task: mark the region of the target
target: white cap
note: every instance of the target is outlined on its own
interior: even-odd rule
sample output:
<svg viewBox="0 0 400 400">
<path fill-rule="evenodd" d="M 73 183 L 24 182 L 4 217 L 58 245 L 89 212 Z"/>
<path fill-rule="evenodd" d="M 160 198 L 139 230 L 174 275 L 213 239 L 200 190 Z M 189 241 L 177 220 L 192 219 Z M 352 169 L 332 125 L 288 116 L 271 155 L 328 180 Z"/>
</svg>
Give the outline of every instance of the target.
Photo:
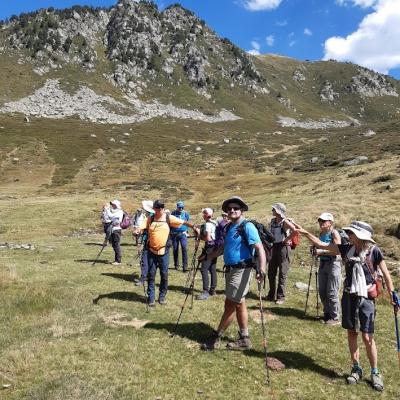
<svg viewBox="0 0 400 400">
<path fill-rule="evenodd" d="M 203 208 L 202 211 L 202 213 L 210 217 L 214 216 L 213 215 L 213 209 L 209 208 Z"/>
<path fill-rule="evenodd" d="M 327 212 L 325 212 L 321 214 L 318 218 L 318 220 L 328 221 L 332 221 L 333 223 L 334 219 L 334 218 L 332 214 Z"/>
<path fill-rule="evenodd" d="M 120 201 L 115 199 L 116 200 L 110 201 L 110 204 L 115 205 L 119 210 L 121 207 L 121 203 Z"/>
</svg>

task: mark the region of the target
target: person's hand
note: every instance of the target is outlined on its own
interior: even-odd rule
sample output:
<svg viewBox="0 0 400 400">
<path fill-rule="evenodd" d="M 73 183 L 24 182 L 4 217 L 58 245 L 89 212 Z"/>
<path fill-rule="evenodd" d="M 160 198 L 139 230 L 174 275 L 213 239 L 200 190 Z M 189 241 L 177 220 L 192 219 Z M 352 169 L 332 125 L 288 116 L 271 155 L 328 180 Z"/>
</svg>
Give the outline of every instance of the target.
<svg viewBox="0 0 400 400">
<path fill-rule="evenodd" d="M 310 254 L 312 256 L 316 256 L 316 252 L 317 250 L 315 246 L 311 245 L 309 248 Z"/>
<path fill-rule="evenodd" d="M 197 226 L 193 226 L 193 228 L 192 228 L 196 235 L 197 236 L 201 235 L 200 234 L 200 230 Z"/>
<path fill-rule="evenodd" d="M 261 271 L 257 271 L 256 275 L 256 279 L 258 283 L 262 283 L 264 280 L 265 275 L 265 271 L 259 270 Z"/>
<path fill-rule="evenodd" d="M 201 262 L 206 260 L 207 256 L 207 254 L 202 254 L 198 257 L 198 261 Z"/>
<path fill-rule="evenodd" d="M 395 308 L 395 312 L 397 313 L 400 307 L 400 301 L 398 293 L 396 291 L 392 291 L 391 294 L 391 302 L 392 304 Z"/>
</svg>

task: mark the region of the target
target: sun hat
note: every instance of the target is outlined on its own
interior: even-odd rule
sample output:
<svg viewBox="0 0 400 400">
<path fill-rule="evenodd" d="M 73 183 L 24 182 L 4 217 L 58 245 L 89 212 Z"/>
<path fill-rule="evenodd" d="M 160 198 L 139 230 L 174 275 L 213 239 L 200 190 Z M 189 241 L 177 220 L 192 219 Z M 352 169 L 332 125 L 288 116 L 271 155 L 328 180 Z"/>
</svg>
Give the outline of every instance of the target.
<svg viewBox="0 0 400 400">
<path fill-rule="evenodd" d="M 368 241 L 375 243 L 375 242 L 372 238 L 373 233 L 373 228 L 368 223 L 361 221 L 354 221 L 348 226 L 343 228 L 344 231 L 349 231 L 354 233 L 358 239 Z"/>
<path fill-rule="evenodd" d="M 165 204 L 163 200 L 158 199 L 154 201 L 153 205 L 153 209 L 158 208 L 164 208 L 165 206 Z"/>
<path fill-rule="evenodd" d="M 325 212 L 321 214 L 318 218 L 318 220 L 328 221 L 332 221 L 333 223 L 334 219 L 334 218 L 332 214 L 327 212 Z"/>
<path fill-rule="evenodd" d="M 143 200 L 141 204 L 142 204 L 143 211 L 144 210 L 150 213 L 154 213 L 153 206 L 153 201 L 149 200 Z"/>
<path fill-rule="evenodd" d="M 228 211 L 228 207 L 227 209 L 229 203 L 235 203 L 239 205 L 243 211 L 248 211 L 248 205 L 238 196 L 232 196 L 224 201 L 222 204 L 222 210 L 226 212 Z"/>
<path fill-rule="evenodd" d="M 276 203 L 272 205 L 272 209 L 276 211 L 276 213 L 280 215 L 283 218 L 285 218 L 286 206 L 282 203 Z"/>
<path fill-rule="evenodd" d="M 180 202 L 179 200 L 176 204 L 177 208 L 184 208 L 184 202 L 180 200 Z"/>
<path fill-rule="evenodd" d="M 116 200 L 110 201 L 110 204 L 115 205 L 119 210 L 121 207 L 121 202 L 119 200 L 115 199 Z"/>
<path fill-rule="evenodd" d="M 209 217 L 212 217 L 213 215 L 213 209 L 209 208 L 203 208 L 202 211 L 202 213 Z"/>
</svg>

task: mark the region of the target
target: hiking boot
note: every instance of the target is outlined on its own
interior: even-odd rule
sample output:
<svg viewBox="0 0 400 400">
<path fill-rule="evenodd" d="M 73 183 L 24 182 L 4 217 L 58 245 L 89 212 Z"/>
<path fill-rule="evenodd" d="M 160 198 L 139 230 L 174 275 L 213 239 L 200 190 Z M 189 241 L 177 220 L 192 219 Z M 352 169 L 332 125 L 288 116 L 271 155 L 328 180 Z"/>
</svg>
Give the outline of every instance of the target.
<svg viewBox="0 0 400 400">
<path fill-rule="evenodd" d="M 221 346 L 221 337 L 218 333 L 217 331 L 213 331 L 213 332 L 210 338 L 205 342 L 201 344 L 200 348 L 204 351 L 212 351 L 215 349 L 219 349 Z"/>
<path fill-rule="evenodd" d="M 116 262 L 112 262 L 111 265 L 116 266 L 120 266 L 121 264 L 121 262 L 120 262 L 114 261 Z"/>
<path fill-rule="evenodd" d="M 156 305 L 155 301 L 153 300 L 149 300 L 148 306 L 151 307 L 155 307 Z"/>
<path fill-rule="evenodd" d="M 208 293 L 209 293 L 210 296 L 215 296 L 216 294 L 216 290 L 214 289 L 210 289 Z"/>
<path fill-rule="evenodd" d="M 337 319 L 331 319 L 333 318 L 326 320 L 325 323 L 326 325 L 331 326 L 339 325 L 340 323 L 341 322 Z"/>
<path fill-rule="evenodd" d="M 354 384 L 356 384 L 361 380 L 362 376 L 362 370 L 361 368 L 357 366 L 353 366 L 351 373 L 346 379 L 347 383 L 351 385 Z"/>
<path fill-rule="evenodd" d="M 379 373 L 372 373 L 371 376 L 371 384 L 374 389 L 378 391 L 383 391 L 384 387 L 382 378 Z"/>
<path fill-rule="evenodd" d="M 196 296 L 196 300 L 207 300 L 209 296 L 210 296 L 208 291 L 203 291 L 203 293 L 199 294 L 201 295 Z"/>
<path fill-rule="evenodd" d="M 252 344 L 250 340 L 249 336 L 242 336 L 239 331 L 239 336 L 237 340 L 235 342 L 231 342 L 227 344 L 227 349 L 232 350 L 247 350 L 252 348 Z"/>
<path fill-rule="evenodd" d="M 166 305 L 167 304 L 167 300 L 164 298 L 160 298 L 158 302 L 159 302 L 160 305 Z"/>
</svg>

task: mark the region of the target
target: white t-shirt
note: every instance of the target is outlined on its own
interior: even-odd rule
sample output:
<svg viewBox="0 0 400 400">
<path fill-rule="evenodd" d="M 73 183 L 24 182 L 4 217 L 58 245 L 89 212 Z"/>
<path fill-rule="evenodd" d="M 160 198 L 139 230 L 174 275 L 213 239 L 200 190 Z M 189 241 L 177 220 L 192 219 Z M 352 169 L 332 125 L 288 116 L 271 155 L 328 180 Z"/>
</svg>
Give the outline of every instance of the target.
<svg viewBox="0 0 400 400">
<path fill-rule="evenodd" d="M 216 222 L 212 220 L 209 220 L 205 222 L 205 227 L 204 229 L 205 233 L 210 233 L 211 240 L 215 240 L 216 231 L 216 227 L 217 223 Z"/>
</svg>

